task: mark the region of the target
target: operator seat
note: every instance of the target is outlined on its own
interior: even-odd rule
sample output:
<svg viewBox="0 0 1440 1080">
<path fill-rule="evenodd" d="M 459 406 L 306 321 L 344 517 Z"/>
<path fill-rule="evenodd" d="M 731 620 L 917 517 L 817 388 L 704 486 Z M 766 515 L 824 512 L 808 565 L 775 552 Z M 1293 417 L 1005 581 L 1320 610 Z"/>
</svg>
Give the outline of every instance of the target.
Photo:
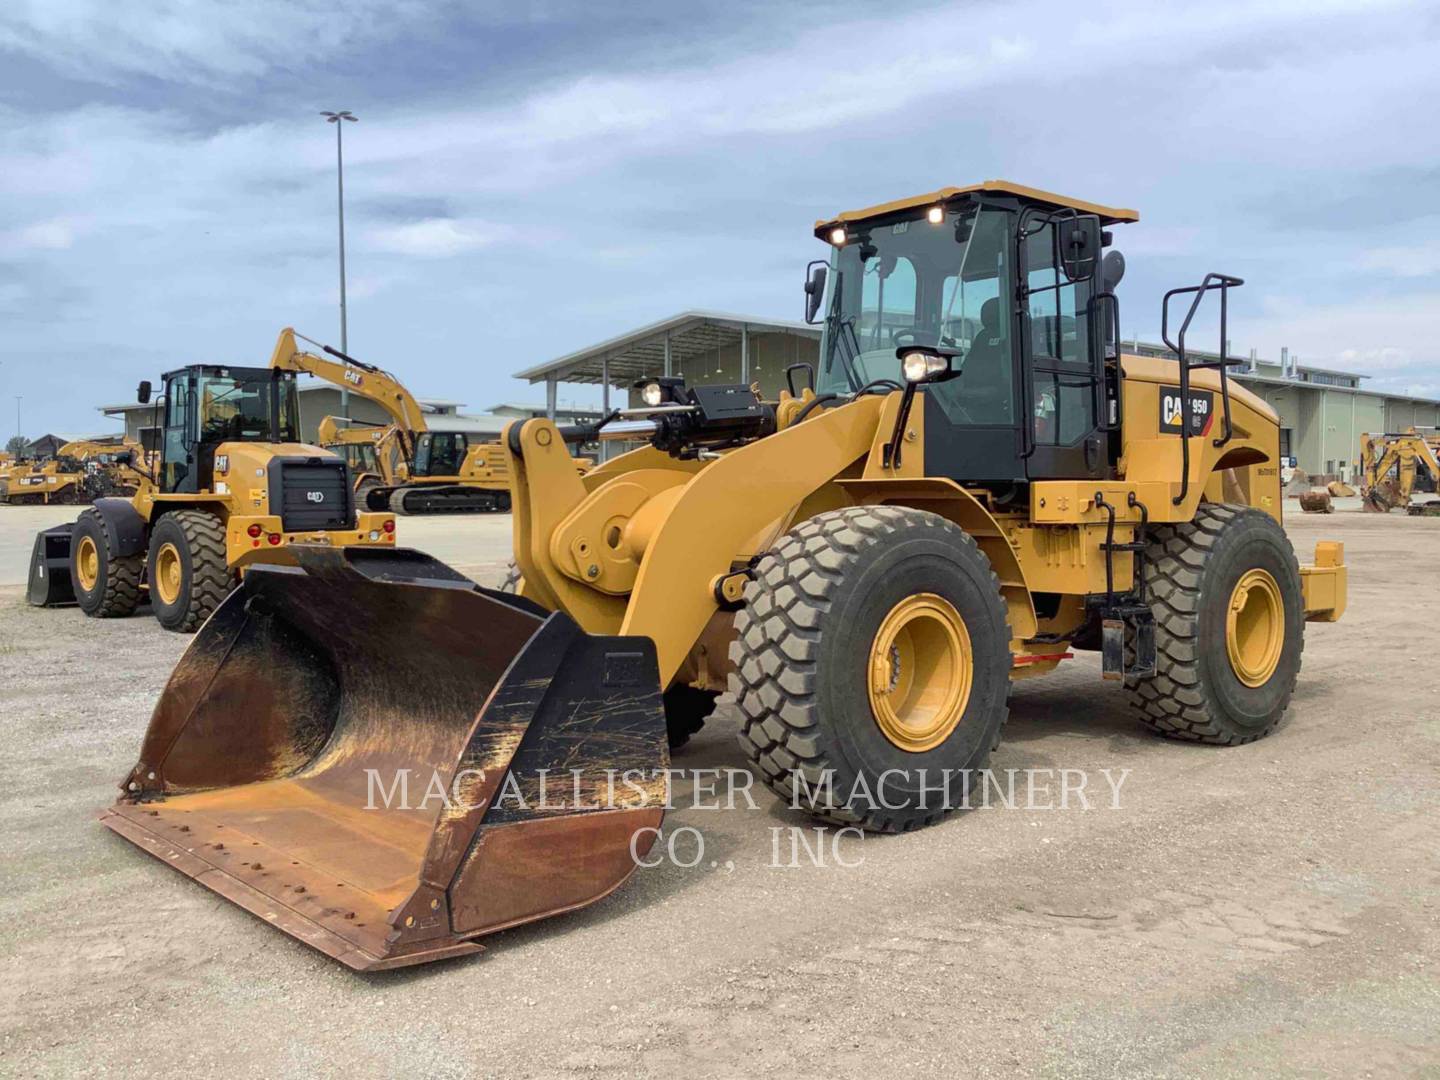
<svg viewBox="0 0 1440 1080">
<path fill-rule="evenodd" d="M 1011 410 L 1013 368 L 1007 333 L 1001 325 L 1001 311 L 999 298 L 991 298 L 983 302 L 980 311 L 980 329 L 964 359 L 961 382 L 961 396 L 967 412 L 979 423 L 1009 423 Z"/>
</svg>

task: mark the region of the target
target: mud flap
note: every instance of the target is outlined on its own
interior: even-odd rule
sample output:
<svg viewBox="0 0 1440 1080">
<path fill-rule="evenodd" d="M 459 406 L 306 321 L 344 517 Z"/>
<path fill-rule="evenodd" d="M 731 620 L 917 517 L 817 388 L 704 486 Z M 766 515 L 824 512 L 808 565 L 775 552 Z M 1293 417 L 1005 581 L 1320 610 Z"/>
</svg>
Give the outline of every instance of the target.
<svg viewBox="0 0 1440 1080">
<path fill-rule="evenodd" d="M 71 538 L 74 527 L 72 522 L 44 530 L 37 534 L 33 549 L 28 582 L 27 601 L 32 606 L 47 607 L 76 604 L 70 571 Z"/>
<path fill-rule="evenodd" d="M 592 903 L 620 885 L 649 850 L 662 819 L 668 752 L 654 644 L 647 638 L 588 636 L 569 617 L 476 585 L 439 563 L 414 552 L 297 547 L 298 567 L 256 566 L 195 636 L 156 706 L 137 764 L 123 783 L 121 800 L 100 816 L 105 826 L 298 939 L 358 970 L 391 968 L 476 951 L 478 935 Z"/>
</svg>

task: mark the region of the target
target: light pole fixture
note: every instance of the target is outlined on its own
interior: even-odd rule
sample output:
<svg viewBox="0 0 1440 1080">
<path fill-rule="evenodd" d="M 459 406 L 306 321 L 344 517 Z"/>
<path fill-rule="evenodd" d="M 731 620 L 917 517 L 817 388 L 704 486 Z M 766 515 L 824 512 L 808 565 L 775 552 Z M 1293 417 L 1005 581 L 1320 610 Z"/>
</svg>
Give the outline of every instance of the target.
<svg viewBox="0 0 1440 1080">
<path fill-rule="evenodd" d="M 346 299 L 345 243 L 343 185 L 343 121 L 354 122 L 359 119 L 347 110 L 334 111 L 322 111 L 320 115 L 324 116 L 328 123 L 335 125 L 337 140 L 337 191 L 339 238 L 340 305 L 340 327 L 341 353 L 348 353 Z M 349 418 L 349 389 L 342 386 L 340 406 L 342 416 Z"/>
</svg>

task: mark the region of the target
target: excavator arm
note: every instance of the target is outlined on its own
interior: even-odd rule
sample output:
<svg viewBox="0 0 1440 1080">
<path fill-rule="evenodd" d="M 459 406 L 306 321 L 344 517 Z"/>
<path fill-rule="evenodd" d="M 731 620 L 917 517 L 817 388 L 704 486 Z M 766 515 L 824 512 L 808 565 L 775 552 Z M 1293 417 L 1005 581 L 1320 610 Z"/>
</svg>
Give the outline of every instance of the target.
<svg viewBox="0 0 1440 1080">
<path fill-rule="evenodd" d="M 426 432 L 427 426 L 419 403 L 396 377 L 376 367 L 345 358 L 324 345 L 324 350 L 333 354 L 334 358 L 323 357 L 300 349 L 295 331 L 287 327 L 280 334 L 270 362 L 273 369 L 309 374 L 374 402 L 383 409 L 404 441 L 413 442 L 414 434 Z"/>
</svg>

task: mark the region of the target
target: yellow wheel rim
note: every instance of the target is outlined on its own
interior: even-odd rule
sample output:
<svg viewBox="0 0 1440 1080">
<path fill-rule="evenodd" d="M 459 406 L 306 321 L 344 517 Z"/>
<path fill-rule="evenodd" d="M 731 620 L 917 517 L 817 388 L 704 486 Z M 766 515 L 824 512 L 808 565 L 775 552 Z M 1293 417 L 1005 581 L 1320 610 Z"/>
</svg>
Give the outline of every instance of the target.
<svg viewBox="0 0 1440 1080">
<path fill-rule="evenodd" d="M 930 750 L 944 742 L 956 728 L 966 708 L 972 687 L 974 664 L 970 636 L 957 610 L 947 599 L 931 593 L 920 593 L 902 600 L 886 615 L 871 644 L 867 674 L 868 697 L 877 726 L 889 741 L 902 750 L 918 753 Z"/>
<path fill-rule="evenodd" d="M 1284 607 L 1280 589 L 1272 574 L 1257 568 L 1243 574 L 1233 590 L 1227 611 L 1226 642 L 1228 657 L 1233 671 L 1242 684 L 1258 688 L 1271 678 L 1277 668 L 1285 640 Z"/>
<path fill-rule="evenodd" d="M 164 604 L 169 605 L 174 604 L 180 595 L 183 573 L 183 569 L 180 553 L 173 543 L 165 543 L 159 550 L 156 556 L 153 586 Z"/>
<path fill-rule="evenodd" d="M 98 584 L 100 563 L 97 545 L 92 537 L 84 536 L 79 542 L 76 554 L 76 570 L 81 588 L 88 593 Z"/>
</svg>

